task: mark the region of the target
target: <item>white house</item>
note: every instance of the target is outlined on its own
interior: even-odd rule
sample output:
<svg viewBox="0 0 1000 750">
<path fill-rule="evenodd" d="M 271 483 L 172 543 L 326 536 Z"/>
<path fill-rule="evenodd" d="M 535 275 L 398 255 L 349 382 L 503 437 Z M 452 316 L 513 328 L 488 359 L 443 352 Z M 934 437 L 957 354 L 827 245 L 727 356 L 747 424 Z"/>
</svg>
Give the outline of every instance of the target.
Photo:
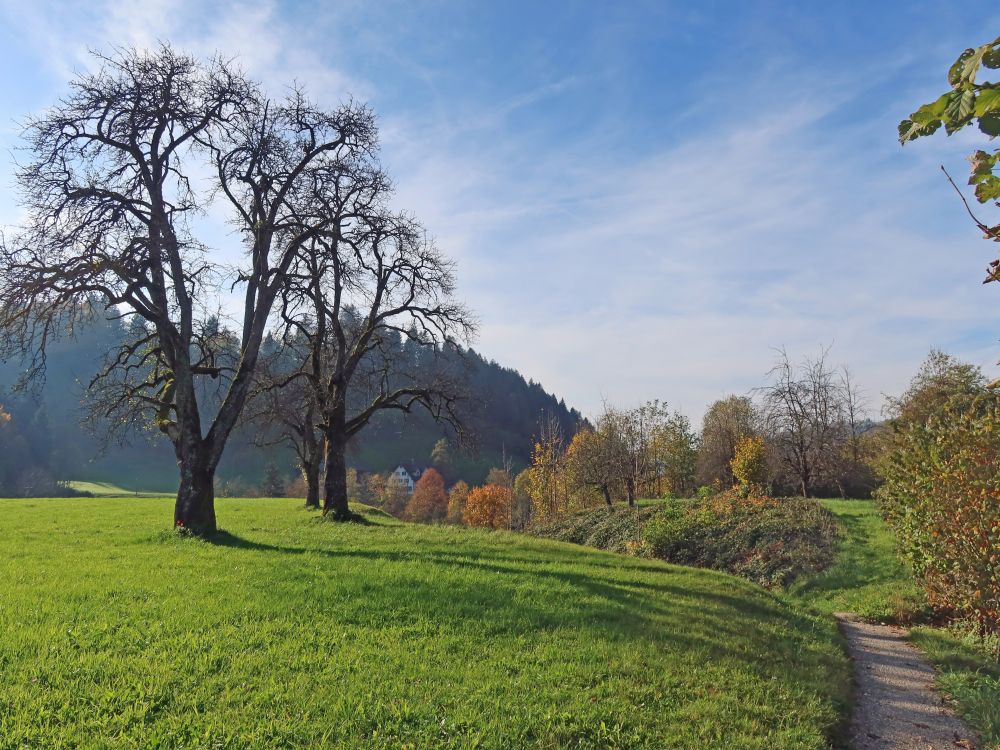
<svg viewBox="0 0 1000 750">
<path fill-rule="evenodd" d="M 395 482 L 402 486 L 408 494 L 412 494 L 416 482 L 424 472 L 420 468 L 410 465 L 405 465 L 401 464 L 394 470 L 390 476 L 390 481 Z"/>
</svg>

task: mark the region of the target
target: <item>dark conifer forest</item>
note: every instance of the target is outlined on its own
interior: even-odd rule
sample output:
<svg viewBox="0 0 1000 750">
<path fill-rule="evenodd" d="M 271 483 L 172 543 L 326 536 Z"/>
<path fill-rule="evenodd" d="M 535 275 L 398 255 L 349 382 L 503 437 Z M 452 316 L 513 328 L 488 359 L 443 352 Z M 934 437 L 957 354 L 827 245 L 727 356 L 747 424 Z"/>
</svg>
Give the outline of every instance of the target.
<svg viewBox="0 0 1000 750">
<path fill-rule="evenodd" d="M 13 361 L 0 365 L 0 421 L 0 494 L 7 496 L 43 496 L 61 493 L 60 482 L 74 480 L 109 482 L 130 489 L 167 492 L 176 489 L 176 468 L 171 445 L 156 431 L 124 431 L 84 408 L 88 383 L 123 335 L 122 323 L 94 314 L 51 347 L 43 380 L 18 388 L 22 365 Z M 540 385 L 470 349 L 447 355 L 465 383 L 465 395 L 459 406 L 465 433 L 461 435 L 422 412 L 383 412 L 349 445 L 348 464 L 353 468 L 375 472 L 389 471 L 400 463 L 430 466 L 432 449 L 442 437 L 448 440 L 454 479 L 480 483 L 493 465 L 521 468 L 529 464 L 533 438 L 541 421 L 554 416 L 567 434 L 572 434 L 582 416 Z M 226 450 L 219 472 L 219 483 L 245 488 L 260 485 L 269 469 L 276 466 L 280 476 L 289 480 L 297 476 L 296 459 L 285 445 L 259 445 L 259 425 L 242 425 Z"/>
</svg>

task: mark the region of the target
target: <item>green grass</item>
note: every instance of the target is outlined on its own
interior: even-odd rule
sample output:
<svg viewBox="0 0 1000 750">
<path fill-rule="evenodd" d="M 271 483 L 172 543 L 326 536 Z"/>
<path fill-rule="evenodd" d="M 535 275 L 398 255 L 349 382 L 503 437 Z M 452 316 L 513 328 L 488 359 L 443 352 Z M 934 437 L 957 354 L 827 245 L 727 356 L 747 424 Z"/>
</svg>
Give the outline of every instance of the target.
<svg viewBox="0 0 1000 750">
<path fill-rule="evenodd" d="M 790 596 L 817 613 L 852 612 L 866 619 L 883 622 L 906 622 L 924 610 L 924 601 L 921 591 L 904 564 L 897 555 L 894 538 L 871 500 L 823 500 L 823 504 L 836 516 L 841 528 L 842 535 L 834 565 L 818 575 L 792 585 L 789 590 Z"/>
<path fill-rule="evenodd" d="M 917 622 L 927 619 L 925 600 L 916 582 L 896 553 L 893 536 L 871 501 L 855 500 L 828 500 L 823 503 L 837 515 L 844 531 L 836 563 L 824 573 L 792 587 L 788 595 L 790 600 L 815 613 L 826 614 L 838 611 L 853 612 L 867 619 L 884 622 Z M 943 628 L 922 624 L 911 628 L 911 639 L 928 657 L 938 670 L 938 687 L 955 700 L 957 709 L 980 734 L 987 750 L 1000 750 L 1000 669 L 988 646 L 960 627 Z"/>
<path fill-rule="evenodd" d="M 226 532 L 211 543 L 170 533 L 170 499 L 76 499 L 8 500 L 0 510 L 0 748 L 699 748 L 824 748 L 843 716 L 850 673 L 830 618 L 817 618 L 749 583 L 712 571 L 681 568 L 508 533 L 401 524 L 374 512 L 365 524 L 320 523 L 295 500 L 219 500 L 219 516 Z"/>
<path fill-rule="evenodd" d="M 960 711 L 979 732 L 985 743 L 984 750 L 1000 750 L 1000 665 L 982 642 L 968 631 L 958 627 L 947 629 L 920 626 L 911 630 L 911 638 L 914 644 L 926 653 L 939 671 L 938 684 L 945 693 L 953 697 Z"/>
</svg>

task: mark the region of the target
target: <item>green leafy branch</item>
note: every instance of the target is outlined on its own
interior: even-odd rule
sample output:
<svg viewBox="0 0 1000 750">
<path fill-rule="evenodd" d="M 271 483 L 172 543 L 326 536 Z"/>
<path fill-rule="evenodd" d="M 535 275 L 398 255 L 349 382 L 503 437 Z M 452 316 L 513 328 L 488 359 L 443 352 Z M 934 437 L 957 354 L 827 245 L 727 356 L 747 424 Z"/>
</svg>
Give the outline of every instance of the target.
<svg viewBox="0 0 1000 750">
<path fill-rule="evenodd" d="M 929 103 L 922 106 L 899 124 L 899 139 L 902 144 L 934 133 L 943 125 L 947 134 L 951 135 L 974 123 L 981 133 L 992 139 L 1000 135 L 1000 82 L 976 81 L 982 69 L 1000 70 L 1000 36 L 991 42 L 976 48 L 966 49 L 949 69 L 948 78 L 951 90 Z M 978 149 L 969 158 L 972 166 L 969 184 L 974 186 L 975 196 L 980 203 L 994 202 L 1000 207 L 1000 177 L 997 173 L 997 166 L 1000 161 L 1000 148 L 990 152 Z M 1000 242 L 1000 224 L 991 226 L 978 220 L 970 209 L 970 214 L 987 239 Z M 986 282 L 1000 280 L 1000 259 L 992 262 Z"/>
</svg>

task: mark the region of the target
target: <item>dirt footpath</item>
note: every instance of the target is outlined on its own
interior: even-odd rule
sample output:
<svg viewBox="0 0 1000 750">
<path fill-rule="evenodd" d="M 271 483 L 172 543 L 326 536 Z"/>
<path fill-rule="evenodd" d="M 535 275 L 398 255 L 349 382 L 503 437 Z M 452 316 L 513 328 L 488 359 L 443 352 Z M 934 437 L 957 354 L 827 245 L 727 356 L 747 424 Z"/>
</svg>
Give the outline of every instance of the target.
<svg viewBox="0 0 1000 750">
<path fill-rule="evenodd" d="M 853 750 L 954 750 L 958 748 L 974 749 L 976 745 L 975 736 L 933 688 L 935 673 L 922 654 L 906 640 L 904 629 L 861 622 L 849 614 L 837 613 L 835 617 L 848 642 L 850 655 L 853 663 L 857 690 L 849 737 Z"/>
</svg>

